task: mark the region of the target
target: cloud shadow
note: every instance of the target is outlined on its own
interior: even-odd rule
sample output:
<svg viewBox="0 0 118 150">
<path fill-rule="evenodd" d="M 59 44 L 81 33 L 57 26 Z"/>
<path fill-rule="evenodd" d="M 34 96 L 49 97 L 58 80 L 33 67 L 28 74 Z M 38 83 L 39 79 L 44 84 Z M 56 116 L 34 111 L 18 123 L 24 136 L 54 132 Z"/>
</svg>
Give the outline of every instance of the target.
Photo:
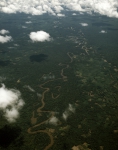
<svg viewBox="0 0 118 150">
<path fill-rule="evenodd" d="M 18 127 L 13 127 L 6 125 L 4 127 L 0 129 L 0 147 L 7 148 L 10 144 L 14 142 L 16 138 L 18 138 L 21 132 L 21 129 Z"/>
<path fill-rule="evenodd" d="M 30 57 L 30 61 L 33 62 L 41 62 L 47 59 L 48 55 L 42 54 L 38 54 L 40 55 L 31 55 Z"/>
<path fill-rule="evenodd" d="M 0 60 L 0 66 L 4 67 L 8 65 L 9 65 L 10 61 L 9 60 L 5 61 Z"/>
</svg>

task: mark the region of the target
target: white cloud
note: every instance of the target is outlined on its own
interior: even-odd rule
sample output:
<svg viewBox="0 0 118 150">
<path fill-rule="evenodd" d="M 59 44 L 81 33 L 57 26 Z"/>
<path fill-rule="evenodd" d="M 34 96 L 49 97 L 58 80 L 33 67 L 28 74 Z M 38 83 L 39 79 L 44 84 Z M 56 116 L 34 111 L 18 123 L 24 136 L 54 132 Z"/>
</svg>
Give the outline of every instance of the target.
<svg viewBox="0 0 118 150">
<path fill-rule="evenodd" d="M 15 120 L 19 117 L 19 113 L 16 108 L 13 107 L 13 108 L 9 110 L 10 109 L 6 109 L 4 112 L 5 114 L 4 115 L 5 117 L 8 121 L 9 122 L 11 123 L 17 121 Z"/>
<path fill-rule="evenodd" d="M 40 99 L 42 96 L 42 94 L 38 93 L 37 94 L 37 95 Z"/>
<path fill-rule="evenodd" d="M 24 23 L 28 24 L 33 23 L 31 21 L 27 21 Z"/>
<path fill-rule="evenodd" d="M 65 15 L 60 13 L 56 15 L 59 17 L 65 17 Z"/>
<path fill-rule="evenodd" d="M 66 109 L 62 115 L 62 117 L 64 120 L 68 120 L 66 119 L 73 113 L 75 113 L 75 107 L 71 104 L 70 103 L 67 109 Z"/>
<path fill-rule="evenodd" d="M 58 125 L 59 121 L 60 120 L 56 117 L 54 116 L 49 119 L 49 124 L 56 125 Z"/>
<path fill-rule="evenodd" d="M 73 16 L 78 14 L 75 13 L 72 14 Z"/>
<path fill-rule="evenodd" d="M 98 33 L 107 33 L 107 31 L 103 30 L 102 30 Z"/>
<path fill-rule="evenodd" d="M 14 49 L 14 47 L 7 47 L 10 49 Z"/>
<path fill-rule="evenodd" d="M 82 15 L 85 13 L 82 12 L 78 12 Z"/>
<path fill-rule="evenodd" d="M 88 24 L 86 23 L 79 23 L 83 26 L 88 26 Z"/>
<path fill-rule="evenodd" d="M 57 7 L 55 4 L 54 11 L 55 9 L 56 13 L 60 13 L 63 9 L 64 10 L 62 6 L 57 5 Z"/>
<path fill-rule="evenodd" d="M 14 46 L 18 47 L 19 45 L 18 44 L 14 44 Z"/>
<path fill-rule="evenodd" d="M 68 111 L 65 111 L 62 115 L 63 119 L 66 120 L 67 120 L 68 116 L 70 115 Z"/>
<path fill-rule="evenodd" d="M 35 0 L 0 0 L 0 11 L 6 13 L 13 13 L 22 12 L 28 14 L 37 15 L 41 15 L 47 12 L 53 15 L 55 15 L 62 12 L 64 9 L 65 7 L 66 9 L 66 10 L 82 12 L 86 12 L 90 14 L 93 12 L 98 13 L 102 15 L 105 15 L 110 17 L 114 17 L 118 18 L 118 14 L 117 10 L 118 6 L 118 0 L 55 0 L 39 0 L 41 1 Z"/>
<path fill-rule="evenodd" d="M 69 104 L 68 110 L 73 113 L 75 112 L 75 109 L 73 105 L 71 104 Z"/>
<path fill-rule="evenodd" d="M 22 26 L 22 28 L 28 28 L 26 26 Z"/>
<path fill-rule="evenodd" d="M 1 88 L 0 89 L 0 110 L 2 110 L 4 114 L 4 116 L 10 123 L 11 121 L 11 123 L 16 121 L 16 120 L 19 116 L 19 110 L 22 108 L 25 103 L 24 102 L 21 98 L 21 94 L 18 90 L 12 89 L 7 89 L 4 84 L 3 84 Z"/>
<path fill-rule="evenodd" d="M 44 75 L 43 78 L 45 80 L 51 79 L 55 79 L 55 75 Z"/>
<path fill-rule="evenodd" d="M 2 29 L 1 31 L 0 29 L 0 34 L 5 34 L 9 33 L 9 31 L 4 29 Z"/>
<path fill-rule="evenodd" d="M 29 85 L 25 85 L 24 88 L 27 88 L 29 91 L 34 92 L 36 91 L 30 86 Z"/>
<path fill-rule="evenodd" d="M 10 36 L 1 36 L 0 34 L 0 43 L 6 43 L 11 41 L 12 39 L 12 37 Z"/>
<path fill-rule="evenodd" d="M 10 13 L 8 14 L 12 13 L 16 13 L 16 10 L 11 8 L 10 9 L 10 4 L 7 8 L 7 5 L 5 8 L 5 6 L 1 8 L 1 11 L 5 13 Z"/>
<path fill-rule="evenodd" d="M 51 41 L 52 39 L 49 34 L 44 31 L 39 31 L 35 32 L 31 32 L 29 36 L 32 41 L 34 42 L 38 42 Z"/>
</svg>

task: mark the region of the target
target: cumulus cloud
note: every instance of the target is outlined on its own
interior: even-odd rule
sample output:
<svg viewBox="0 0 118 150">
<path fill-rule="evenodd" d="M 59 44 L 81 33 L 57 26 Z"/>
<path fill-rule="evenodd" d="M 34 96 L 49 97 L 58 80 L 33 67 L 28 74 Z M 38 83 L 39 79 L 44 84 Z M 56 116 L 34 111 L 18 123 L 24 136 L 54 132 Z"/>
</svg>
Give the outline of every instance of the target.
<svg viewBox="0 0 118 150">
<path fill-rule="evenodd" d="M 79 23 L 83 26 L 88 26 L 88 24 L 86 23 Z"/>
<path fill-rule="evenodd" d="M 34 42 L 38 42 L 51 41 L 52 39 L 49 34 L 44 31 L 39 31 L 35 32 L 31 32 L 29 36 L 32 41 Z"/>
<path fill-rule="evenodd" d="M 75 112 L 75 109 L 73 105 L 71 104 L 69 104 L 68 110 L 73 113 Z"/>
<path fill-rule="evenodd" d="M 29 85 L 25 85 L 24 88 L 27 88 L 29 91 L 34 92 L 36 91 L 30 86 Z"/>
<path fill-rule="evenodd" d="M 26 26 L 22 26 L 22 28 L 28 28 Z"/>
<path fill-rule="evenodd" d="M 78 12 L 82 15 L 85 13 L 82 12 Z"/>
<path fill-rule="evenodd" d="M 56 117 L 54 116 L 49 119 L 49 124 L 56 125 L 60 124 L 59 123 L 59 119 Z"/>
<path fill-rule="evenodd" d="M 55 0 L 39 0 L 41 1 L 35 0 L 0 0 L 0 11 L 6 13 L 13 13 L 22 12 L 28 14 L 37 15 L 41 15 L 45 13 L 49 13 L 53 15 L 60 13 L 66 8 L 66 10 L 82 12 L 86 12 L 90 14 L 92 14 L 92 12 L 98 13 L 102 15 L 105 15 L 110 17 L 114 17 L 118 18 L 118 14 L 117 10 L 118 6 L 118 1 L 116 0 Z"/>
<path fill-rule="evenodd" d="M 19 116 L 19 111 L 23 106 L 25 104 L 21 97 L 21 93 L 17 90 L 13 89 L 7 89 L 4 84 L 3 84 L 1 88 L 0 89 L 0 111 L 2 111 L 4 116 L 7 120 L 7 121 L 11 123 L 16 121 L 16 120 Z"/>
<path fill-rule="evenodd" d="M 9 31 L 4 29 L 2 29 L 1 31 L 0 29 L 0 34 L 5 34 L 9 33 Z"/>
<path fill-rule="evenodd" d="M 1 36 L 0 34 L 0 43 L 6 43 L 12 41 L 12 37 L 10 36 Z"/>
<path fill-rule="evenodd" d="M 59 17 L 65 17 L 65 15 L 60 13 L 56 15 Z"/>
<path fill-rule="evenodd" d="M 107 31 L 103 30 L 102 30 L 98 33 L 107 33 Z"/>
<path fill-rule="evenodd" d="M 42 94 L 38 93 L 37 94 L 37 95 L 40 99 L 42 96 Z"/>
<path fill-rule="evenodd" d="M 67 119 L 70 114 L 68 111 L 65 111 L 62 115 L 63 119 L 66 120 L 67 120 Z"/>
<path fill-rule="evenodd" d="M 72 15 L 74 16 L 78 14 L 74 13 Z"/>
<path fill-rule="evenodd" d="M 51 79 L 55 79 L 55 75 L 44 75 L 43 78 L 45 80 Z"/>
<path fill-rule="evenodd" d="M 24 23 L 28 24 L 33 23 L 31 21 L 27 21 Z"/>
<path fill-rule="evenodd" d="M 14 46 L 18 47 L 19 45 L 18 44 L 14 44 Z"/>
<path fill-rule="evenodd" d="M 66 119 L 73 113 L 75 113 L 75 107 L 71 104 L 70 103 L 67 109 L 66 109 L 62 115 L 62 117 L 64 120 L 68 120 Z"/>
</svg>

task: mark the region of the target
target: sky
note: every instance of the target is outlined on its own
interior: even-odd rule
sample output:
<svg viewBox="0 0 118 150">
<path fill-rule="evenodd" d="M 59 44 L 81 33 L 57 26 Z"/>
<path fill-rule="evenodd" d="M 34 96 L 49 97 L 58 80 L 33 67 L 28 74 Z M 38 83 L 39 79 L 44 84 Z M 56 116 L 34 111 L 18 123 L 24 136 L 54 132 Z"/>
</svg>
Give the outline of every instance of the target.
<svg viewBox="0 0 118 150">
<path fill-rule="evenodd" d="M 0 11 L 6 13 L 12 13 L 23 12 L 27 14 L 37 15 L 41 15 L 47 12 L 53 15 L 62 16 L 64 16 L 64 12 L 62 11 L 67 10 L 81 12 L 85 12 L 91 14 L 92 14 L 92 12 L 98 13 L 102 15 L 105 15 L 109 17 L 113 17 L 118 18 L 118 14 L 117 10 L 118 6 L 118 0 L 39 0 L 41 1 L 37 0 L 0 0 Z"/>
</svg>

